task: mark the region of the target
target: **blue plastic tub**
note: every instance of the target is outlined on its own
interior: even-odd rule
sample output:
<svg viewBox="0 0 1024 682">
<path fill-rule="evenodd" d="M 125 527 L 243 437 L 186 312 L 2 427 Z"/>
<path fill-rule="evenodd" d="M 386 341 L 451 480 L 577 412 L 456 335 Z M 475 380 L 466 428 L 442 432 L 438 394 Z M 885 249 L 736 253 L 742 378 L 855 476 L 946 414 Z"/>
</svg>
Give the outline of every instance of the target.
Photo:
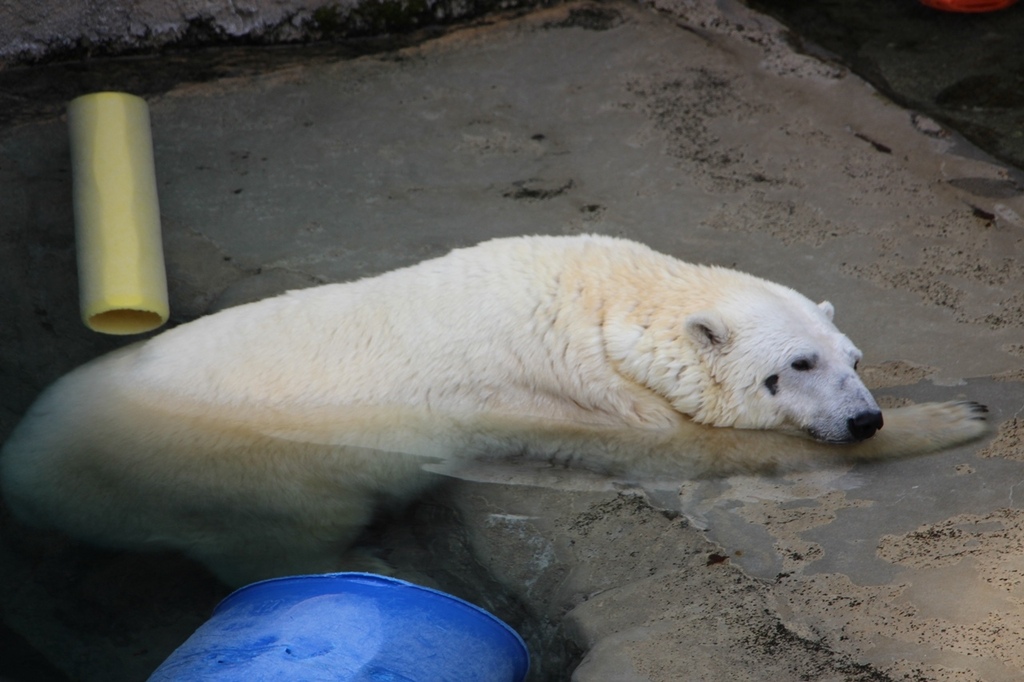
<svg viewBox="0 0 1024 682">
<path fill-rule="evenodd" d="M 529 657 L 521 637 L 506 624 L 484 610 L 448 594 L 395 579 L 364 573 L 340 573 L 271 579 L 236 590 L 218 605 L 211 617 L 151 675 L 149 682 L 185 681 L 290 682 L 338 681 L 367 682 L 522 682 L 529 668 Z"/>
</svg>

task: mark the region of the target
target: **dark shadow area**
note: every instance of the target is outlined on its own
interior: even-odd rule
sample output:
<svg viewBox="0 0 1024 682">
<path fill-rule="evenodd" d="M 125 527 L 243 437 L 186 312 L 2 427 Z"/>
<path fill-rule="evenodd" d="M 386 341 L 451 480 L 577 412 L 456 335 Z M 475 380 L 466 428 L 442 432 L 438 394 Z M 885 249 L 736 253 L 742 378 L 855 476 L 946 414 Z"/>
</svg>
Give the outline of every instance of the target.
<svg viewBox="0 0 1024 682">
<path fill-rule="evenodd" d="M 799 49 L 821 56 L 822 48 L 899 104 L 927 115 L 958 131 L 987 152 L 1018 167 L 1024 166 L 1024 52 L 1021 48 L 1021 37 L 1024 33 L 1024 3 L 1001 11 L 977 14 L 947 13 L 930 9 L 913 0 L 865 0 L 861 2 L 830 0 L 809 3 L 799 0 L 749 0 L 751 7 L 776 17 L 792 30 L 794 43 Z"/>
</svg>

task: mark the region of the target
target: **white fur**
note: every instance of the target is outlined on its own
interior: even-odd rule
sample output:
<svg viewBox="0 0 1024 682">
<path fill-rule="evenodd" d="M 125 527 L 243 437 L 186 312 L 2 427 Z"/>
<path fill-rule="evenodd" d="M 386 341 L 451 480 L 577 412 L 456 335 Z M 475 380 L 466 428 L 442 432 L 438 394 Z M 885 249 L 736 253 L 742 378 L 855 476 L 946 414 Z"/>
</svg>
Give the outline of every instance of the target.
<svg viewBox="0 0 1024 682">
<path fill-rule="evenodd" d="M 832 305 L 816 305 L 790 289 L 730 270 L 686 264 L 629 241 L 590 236 L 574 238 L 533 237 L 496 240 L 370 279 L 303 290 L 220 312 L 103 357 L 65 376 L 40 397 L 3 449 L 0 470 L 5 497 L 19 517 L 37 524 L 57 527 L 91 542 L 123 547 L 177 548 L 204 562 L 228 583 L 239 584 L 267 576 L 340 568 L 343 554 L 382 500 L 408 500 L 429 483 L 423 463 L 453 463 L 464 457 L 528 456 L 618 473 L 688 476 L 787 466 L 816 458 L 895 456 L 933 450 L 973 439 L 985 431 L 974 405 L 938 404 L 889 413 L 880 434 L 858 445 L 839 447 L 754 429 L 803 432 L 821 440 L 846 441 L 850 416 L 878 408 L 852 368 L 861 353 L 831 324 Z M 778 378 L 774 395 L 764 384 L 774 374 Z M 814 367 L 793 369 L 797 360 Z"/>
</svg>

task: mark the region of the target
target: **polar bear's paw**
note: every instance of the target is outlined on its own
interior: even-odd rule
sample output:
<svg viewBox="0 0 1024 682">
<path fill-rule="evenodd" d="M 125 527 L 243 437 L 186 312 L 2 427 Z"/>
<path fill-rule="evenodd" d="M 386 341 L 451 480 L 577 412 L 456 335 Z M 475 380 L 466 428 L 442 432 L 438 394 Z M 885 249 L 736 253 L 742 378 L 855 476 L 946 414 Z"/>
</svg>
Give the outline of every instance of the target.
<svg viewBox="0 0 1024 682">
<path fill-rule="evenodd" d="M 883 413 L 884 425 L 875 437 L 856 446 L 858 456 L 873 458 L 901 457 L 932 452 L 968 443 L 985 435 L 991 430 L 985 416 L 988 411 L 985 406 L 973 401 L 952 401 L 936 403 L 925 403 L 887 410 Z"/>
</svg>

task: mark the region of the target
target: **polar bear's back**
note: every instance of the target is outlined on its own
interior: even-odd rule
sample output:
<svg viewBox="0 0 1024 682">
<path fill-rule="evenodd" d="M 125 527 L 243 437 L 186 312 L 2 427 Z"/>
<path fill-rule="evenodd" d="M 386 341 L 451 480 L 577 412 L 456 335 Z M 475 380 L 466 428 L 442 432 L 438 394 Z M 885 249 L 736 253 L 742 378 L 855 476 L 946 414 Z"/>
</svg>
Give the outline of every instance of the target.
<svg viewBox="0 0 1024 682">
<path fill-rule="evenodd" d="M 584 276 L 594 279 L 635 250 L 637 257 L 671 260 L 633 242 L 601 237 L 526 237 L 489 242 L 368 279 L 289 292 L 282 296 L 222 311 L 162 334 L 141 347 L 130 370 L 137 385 L 154 394 L 216 404 L 283 404 L 321 406 L 327 404 L 442 404 L 452 409 L 478 406 L 481 393 L 512 399 L 519 388 L 533 397 L 551 381 L 558 381 L 558 355 L 567 343 L 561 336 L 597 333 L 601 312 L 565 300 L 562 281 L 567 269 L 589 270 Z M 600 338 L 581 337 L 599 353 Z"/>
</svg>

